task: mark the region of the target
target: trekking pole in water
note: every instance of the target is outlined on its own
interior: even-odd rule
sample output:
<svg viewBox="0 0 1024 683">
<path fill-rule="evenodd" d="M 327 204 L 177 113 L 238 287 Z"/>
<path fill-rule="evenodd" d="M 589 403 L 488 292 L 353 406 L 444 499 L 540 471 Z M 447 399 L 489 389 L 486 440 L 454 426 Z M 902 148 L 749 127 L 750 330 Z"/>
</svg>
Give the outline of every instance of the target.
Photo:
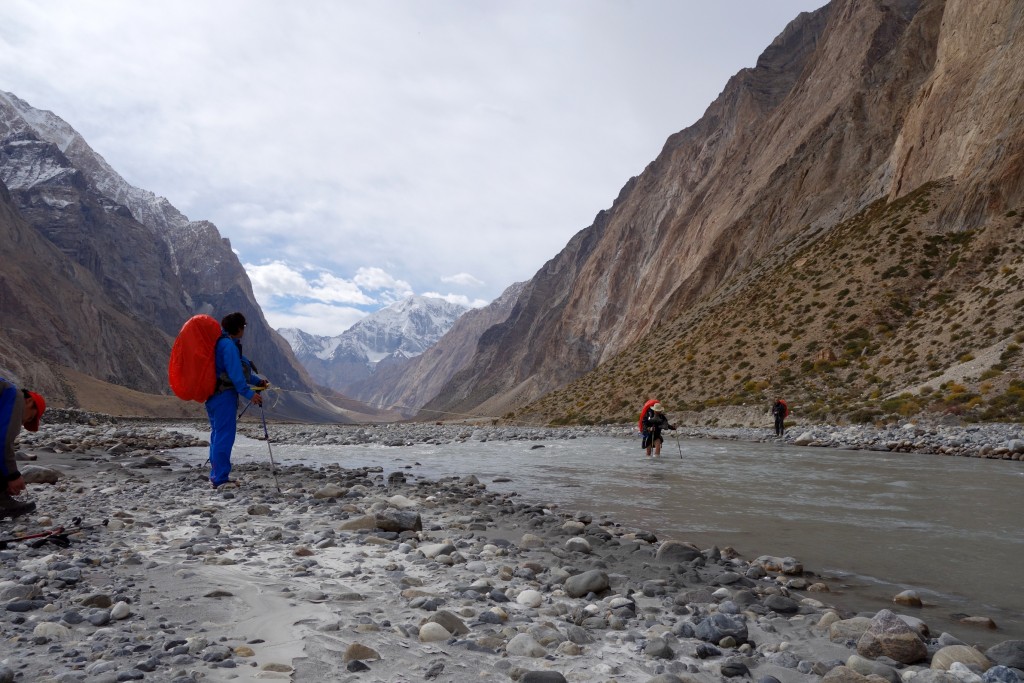
<svg viewBox="0 0 1024 683">
<path fill-rule="evenodd" d="M 677 443 L 677 447 L 679 454 L 680 459 L 682 459 L 681 447 L 679 442 L 679 438 L 678 431 L 676 431 L 674 436 Z"/>
<path fill-rule="evenodd" d="M 269 439 L 269 435 L 265 418 L 265 412 L 261 403 L 260 407 L 261 409 L 261 418 L 265 436 L 268 447 L 268 453 L 270 458 L 271 470 L 278 492 L 281 493 L 281 489 L 276 474 L 276 467 L 272 453 Z"/>
</svg>

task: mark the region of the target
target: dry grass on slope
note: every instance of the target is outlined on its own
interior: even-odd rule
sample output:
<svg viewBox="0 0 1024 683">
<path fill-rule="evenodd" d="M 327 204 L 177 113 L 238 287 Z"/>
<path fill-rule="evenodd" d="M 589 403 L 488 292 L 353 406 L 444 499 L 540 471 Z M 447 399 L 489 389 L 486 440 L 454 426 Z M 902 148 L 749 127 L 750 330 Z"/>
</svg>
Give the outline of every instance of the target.
<svg viewBox="0 0 1024 683">
<path fill-rule="evenodd" d="M 173 396 L 163 396 L 144 393 L 105 382 L 68 368 L 60 368 L 60 377 L 65 388 L 65 395 L 50 403 L 55 407 L 71 407 L 94 413 L 123 417 L 139 417 L 169 419 L 186 419 L 207 420 L 203 404 L 181 400 Z"/>
<path fill-rule="evenodd" d="M 889 205 L 881 200 L 828 230 L 811 230 L 692 308 L 658 328 L 636 346 L 578 379 L 572 384 L 506 416 L 518 420 L 543 418 L 556 423 L 629 422 L 647 397 L 655 396 L 674 410 L 698 410 L 721 405 L 765 405 L 776 395 L 784 396 L 806 419 L 862 421 L 929 411 L 955 412 L 969 419 L 1024 419 L 1024 384 L 1020 379 L 1024 323 L 1024 220 L 1013 210 L 973 230 L 951 229 L 939 217 L 956 186 L 932 183 Z M 959 373 L 955 369 L 976 360 L 985 349 L 990 359 Z M 939 380 L 947 372 L 958 380 Z"/>
</svg>

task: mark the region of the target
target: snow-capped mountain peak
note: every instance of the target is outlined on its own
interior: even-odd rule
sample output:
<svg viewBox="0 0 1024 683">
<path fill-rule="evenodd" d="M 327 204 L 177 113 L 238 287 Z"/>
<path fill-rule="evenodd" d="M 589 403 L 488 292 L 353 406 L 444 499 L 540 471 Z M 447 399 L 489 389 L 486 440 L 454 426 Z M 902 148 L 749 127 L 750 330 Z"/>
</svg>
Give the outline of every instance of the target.
<svg viewBox="0 0 1024 683">
<path fill-rule="evenodd" d="M 397 360 L 412 358 L 424 352 L 439 340 L 469 308 L 437 298 L 418 296 L 410 296 L 371 314 L 337 336 L 317 336 L 292 327 L 277 330 L 290 344 L 296 356 L 318 383 L 343 391 L 353 383 L 369 376 L 383 359 Z"/>
</svg>

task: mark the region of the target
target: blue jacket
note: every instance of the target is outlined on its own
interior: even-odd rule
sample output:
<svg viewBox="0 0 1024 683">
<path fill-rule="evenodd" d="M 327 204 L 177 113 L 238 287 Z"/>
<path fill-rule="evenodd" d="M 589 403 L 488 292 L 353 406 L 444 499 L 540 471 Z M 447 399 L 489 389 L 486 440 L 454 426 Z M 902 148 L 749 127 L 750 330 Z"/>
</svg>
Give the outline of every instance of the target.
<svg viewBox="0 0 1024 683">
<path fill-rule="evenodd" d="M 252 398 L 255 393 L 249 386 L 251 376 L 256 382 L 260 379 L 252 373 L 252 363 L 242 353 L 240 340 L 233 339 L 225 335 L 220 338 L 216 345 L 215 367 L 218 379 L 218 386 L 217 393 L 228 389 L 232 389 L 248 400 Z"/>
<path fill-rule="evenodd" d="M 24 411 L 24 397 L 21 391 L 13 384 L 0 377 L 0 441 L 4 449 L 3 456 L 0 460 L 0 481 L 7 482 L 18 479 L 21 475 L 18 469 L 14 445 L 16 439 L 21 430 Z M 6 485 L 0 486 L 0 490 L 6 489 Z"/>
</svg>

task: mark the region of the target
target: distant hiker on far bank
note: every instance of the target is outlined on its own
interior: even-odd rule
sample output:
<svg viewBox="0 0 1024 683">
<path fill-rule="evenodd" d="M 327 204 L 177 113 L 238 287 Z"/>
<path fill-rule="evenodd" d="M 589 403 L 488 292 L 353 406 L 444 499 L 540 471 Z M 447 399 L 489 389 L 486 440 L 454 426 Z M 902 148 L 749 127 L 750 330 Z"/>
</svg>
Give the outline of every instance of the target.
<svg viewBox="0 0 1024 683">
<path fill-rule="evenodd" d="M 784 435 L 784 422 L 789 413 L 788 407 L 785 401 L 781 397 L 776 399 L 771 409 L 771 413 L 774 418 L 775 435 L 780 437 Z"/>
<path fill-rule="evenodd" d="M 256 405 L 262 405 L 262 396 L 252 387 L 265 387 L 269 382 L 257 375 L 255 365 L 243 355 L 241 341 L 247 324 L 243 313 L 235 312 L 224 317 L 221 322 L 222 334 L 215 347 L 215 365 L 217 381 L 214 393 L 205 403 L 211 427 L 209 460 L 211 464 L 210 483 L 216 489 L 225 485 L 238 485 L 237 481 L 230 479 L 231 463 L 231 454 L 236 435 L 238 398 L 242 396 Z"/>
<path fill-rule="evenodd" d="M 41 418 L 46 407 L 44 398 L 37 393 L 19 388 L 7 380 L 0 378 L 0 440 L 4 445 L 4 452 L 0 467 L 3 483 L 0 489 L 0 518 L 14 518 L 36 510 L 36 504 L 30 501 L 23 502 L 11 497 L 21 494 L 26 489 L 26 483 L 18 469 L 14 444 L 16 439 L 22 428 L 31 431 L 38 431 Z"/>
<path fill-rule="evenodd" d="M 648 457 L 652 456 L 652 449 L 654 457 L 660 457 L 663 442 L 662 429 L 676 430 L 676 427 L 670 424 L 660 401 L 651 406 L 642 417 L 643 446 Z"/>
</svg>

